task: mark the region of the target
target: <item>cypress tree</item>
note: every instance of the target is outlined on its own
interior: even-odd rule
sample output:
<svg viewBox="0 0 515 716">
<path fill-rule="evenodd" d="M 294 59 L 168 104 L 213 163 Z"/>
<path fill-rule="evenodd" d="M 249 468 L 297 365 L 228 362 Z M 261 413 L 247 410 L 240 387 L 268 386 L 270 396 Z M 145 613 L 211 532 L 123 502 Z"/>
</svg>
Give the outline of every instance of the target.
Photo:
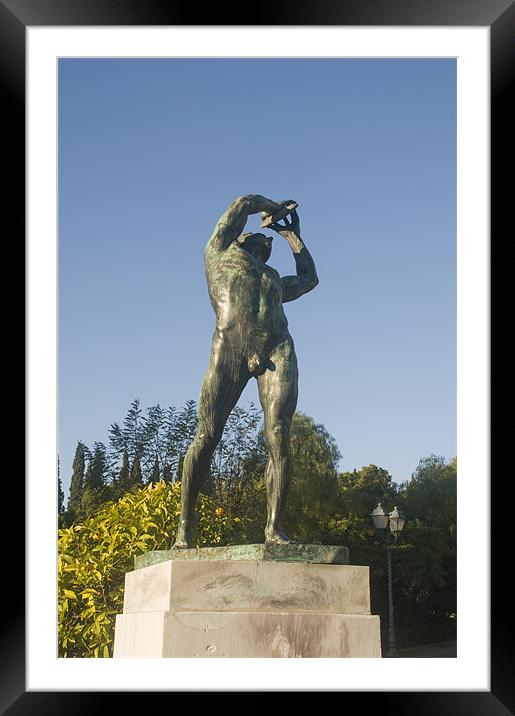
<svg viewBox="0 0 515 716">
<path fill-rule="evenodd" d="M 57 475 L 58 479 L 57 483 L 58 501 L 58 527 L 61 528 L 64 522 L 64 516 L 65 508 L 64 503 L 65 497 L 60 476 L 60 459 L 58 455 L 57 471 Z"/>
<path fill-rule="evenodd" d="M 94 451 L 84 478 L 84 490 L 102 490 L 106 485 L 106 481 L 105 474 L 107 465 L 106 462 L 106 452 L 105 447 L 102 443 L 96 442 L 94 445 Z"/>
<path fill-rule="evenodd" d="M 69 496 L 68 501 L 68 511 L 72 519 L 78 514 L 81 502 L 84 486 L 85 461 L 86 451 L 86 447 L 80 440 L 77 445 L 73 462 Z"/>
<path fill-rule="evenodd" d="M 117 479 L 117 486 L 120 493 L 123 494 L 129 489 L 130 485 L 130 472 L 128 451 L 124 450 L 122 461 L 122 465 L 120 469 Z"/>
<path fill-rule="evenodd" d="M 159 460 L 157 456 L 156 456 L 149 482 L 153 483 L 154 482 L 159 482 L 161 477 L 161 473 L 160 469 Z"/>
<path fill-rule="evenodd" d="M 130 486 L 132 487 L 136 486 L 139 487 L 143 485 L 143 478 L 141 469 L 141 465 L 139 456 L 136 456 L 133 461 L 130 473 Z"/>
<path fill-rule="evenodd" d="M 162 477 L 163 481 L 171 482 L 173 478 L 172 469 L 171 465 L 168 463 L 166 463 L 163 469 L 162 473 Z"/>
<path fill-rule="evenodd" d="M 182 474 L 185 455 L 185 453 L 182 453 L 179 458 L 177 467 L 176 480 L 181 481 L 182 479 Z"/>
<path fill-rule="evenodd" d="M 84 487 L 81 499 L 80 510 L 82 516 L 89 516 L 104 501 L 106 485 L 106 477 L 105 475 L 107 466 L 105 446 L 97 441 L 94 445 L 94 451 L 87 469 L 84 479 Z"/>
</svg>

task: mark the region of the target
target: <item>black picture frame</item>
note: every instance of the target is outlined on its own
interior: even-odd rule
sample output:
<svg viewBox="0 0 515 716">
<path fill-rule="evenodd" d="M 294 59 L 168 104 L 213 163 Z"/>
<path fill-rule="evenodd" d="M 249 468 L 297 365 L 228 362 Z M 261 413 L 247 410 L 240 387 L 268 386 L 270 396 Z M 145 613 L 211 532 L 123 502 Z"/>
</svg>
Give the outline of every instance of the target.
<svg viewBox="0 0 515 716">
<path fill-rule="evenodd" d="M 240 5 L 236 13 L 217 4 L 200 6 L 165 0 L 0 0 L 0 66 L 5 144 L 12 153 L 12 159 L 5 164 L 9 178 L 4 191 L 4 216 L 10 218 L 16 240 L 8 243 L 20 252 L 23 266 L 25 214 L 25 32 L 26 26 L 167 25 L 292 25 L 489 26 L 491 33 L 491 161 L 492 181 L 491 204 L 491 266 L 510 270 L 502 255 L 504 227 L 509 231 L 513 200 L 513 182 L 509 178 L 513 170 L 510 129 L 515 126 L 509 81 L 514 75 L 515 35 L 515 3 L 509 0 L 298 0 L 294 3 L 285 0 L 257 1 L 245 8 Z M 345 692 L 342 707 L 349 709 L 349 697 L 357 697 L 361 708 L 374 708 L 384 713 L 413 714 L 504 716 L 513 711 L 513 611 L 509 578 L 509 557 L 504 558 L 512 529 L 506 507 L 513 504 L 513 478 L 508 474 L 502 479 L 511 464 L 501 448 L 511 443 L 501 431 L 491 443 L 491 453 L 503 466 L 491 484 L 491 560 L 492 570 L 491 619 L 491 692 Z M 0 637 L 0 712 L 15 716 L 22 714 L 74 714 L 103 712 L 123 695 L 92 692 L 25 692 L 25 631 L 23 534 L 18 524 L 15 534 L 17 542 L 14 551 L 7 544 L 4 556 L 4 575 L 8 575 L 8 607 L 1 612 L 2 626 Z M 511 283 L 506 275 L 501 275 L 495 285 L 491 306 L 493 315 L 506 304 Z M 510 354 L 499 341 L 492 340 L 491 369 L 507 367 Z M 505 381 L 492 384 L 492 410 L 505 396 Z M 22 505 L 23 485 L 17 485 L 17 505 Z M 133 704 L 138 708 L 139 694 L 129 693 Z M 11 329 L 21 324 L 12 320 Z M 201 11 L 202 23 L 197 22 Z"/>
</svg>

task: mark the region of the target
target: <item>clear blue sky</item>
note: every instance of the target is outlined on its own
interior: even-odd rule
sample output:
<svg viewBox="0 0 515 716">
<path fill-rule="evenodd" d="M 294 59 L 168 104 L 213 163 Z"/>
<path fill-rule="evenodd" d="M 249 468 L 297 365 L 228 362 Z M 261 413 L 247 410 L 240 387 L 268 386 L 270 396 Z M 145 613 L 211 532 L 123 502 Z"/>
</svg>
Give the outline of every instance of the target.
<svg viewBox="0 0 515 716">
<path fill-rule="evenodd" d="M 316 262 L 320 283 L 313 292 L 285 306 L 299 361 L 299 409 L 323 423 L 339 443 L 342 470 L 374 463 L 388 469 L 396 481 L 408 479 L 422 457 L 435 453 L 449 458 L 456 453 L 456 209 L 456 66 L 454 60 L 252 59 L 64 59 L 59 62 L 59 448 L 66 497 L 76 442 L 107 441 L 109 424 L 122 419 L 132 398 L 139 397 L 144 405 L 181 406 L 189 398 L 196 399 L 208 359 L 214 320 L 203 273 L 203 248 L 218 218 L 232 200 L 243 193 L 262 194 L 275 200 L 294 197 L 299 203 L 302 234 Z M 285 275 L 295 271 L 288 244 L 277 236 L 269 263 Z M 239 404 L 258 403 L 255 380 L 250 382 Z M 258 217 L 251 217 L 249 229 L 258 229 Z"/>
</svg>

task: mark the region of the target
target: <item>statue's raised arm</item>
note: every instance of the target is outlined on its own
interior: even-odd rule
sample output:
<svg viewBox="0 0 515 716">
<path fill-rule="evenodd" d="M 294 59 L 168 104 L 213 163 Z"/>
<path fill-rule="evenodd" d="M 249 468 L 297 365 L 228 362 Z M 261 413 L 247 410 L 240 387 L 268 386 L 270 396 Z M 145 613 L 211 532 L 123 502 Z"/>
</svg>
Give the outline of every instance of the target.
<svg viewBox="0 0 515 716">
<path fill-rule="evenodd" d="M 228 248 L 233 241 L 237 240 L 243 231 L 249 215 L 261 212 L 271 214 L 277 211 L 281 207 L 278 203 L 259 195 L 243 195 L 233 201 L 218 221 L 212 234 L 206 246 L 206 250 L 223 251 Z"/>
<path fill-rule="evenodd" d="M 282 292 L 282 299 L 283 303 L 295 300 L 304 294 L 310 291 L 317 286 L 319 282 L 314 261 L 306 246 L 300 236 L 300 222 L 296 210 L 291 211 L 291 220 L 284 218 L 284 224 L 276 223 L 271 224 L 270 227 L 288 241 L 293 253 L 296 264 L 297 274 L 294 276 L 286 276 L 281 278 Z"/>
</svg>

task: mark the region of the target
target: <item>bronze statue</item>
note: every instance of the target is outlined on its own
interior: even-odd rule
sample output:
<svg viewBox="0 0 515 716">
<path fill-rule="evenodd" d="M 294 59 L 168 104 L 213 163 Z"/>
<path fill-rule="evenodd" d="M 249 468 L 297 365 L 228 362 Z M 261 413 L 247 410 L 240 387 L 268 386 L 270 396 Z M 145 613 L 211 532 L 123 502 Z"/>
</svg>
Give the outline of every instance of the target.
<svg viewBox="0 0 515 716">
<path fill-rule="evenodd" d="M 300 235 L 299 219 L 293 201 L 275 202 L 257 194 L 238 197 L 220 218 L 205 248 L 205 268 L 210 299 L 216 315 L 216 323 L 209 366 L 203 380 L 199 401 L 197 433 L 185 456 L 182 473 L 182 513 L 174 548 L 189 548 L 197 517 L 195 509 L 198 493 L 208 474 L 213 453 L 221 438 L 226 421 L 250 378 L 255 377 L 258 382 L 259 397 L 264 413 L 264 435 L 269 458 L 266 470 L 267 506 L 266 542 L 288 543 L 282 524 L 286 496 L 291 474 L 290 427 L 297 401 L 297 361 L 282 303 L 295 300 L 319 284 L 314 262 Z M 242 233 L 249 215 L 262 212 L 262 226 L 268 226 L 286 239 L 292 249 L 296 265 L 296 275 L 283 277 L 266 263 L 270 257 L 273 237 L 258 233 Z"/>
</svg>

